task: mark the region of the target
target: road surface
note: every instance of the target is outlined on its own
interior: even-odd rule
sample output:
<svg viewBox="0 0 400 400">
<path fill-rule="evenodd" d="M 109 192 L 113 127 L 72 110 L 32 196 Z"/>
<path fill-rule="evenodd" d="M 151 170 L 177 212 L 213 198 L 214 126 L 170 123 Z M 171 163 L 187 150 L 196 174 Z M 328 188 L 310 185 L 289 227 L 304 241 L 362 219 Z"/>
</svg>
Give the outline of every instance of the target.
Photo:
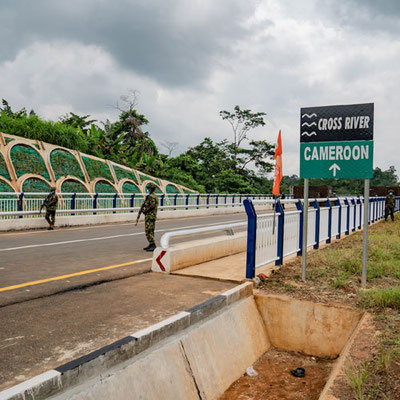
<svg viewBox="0 0 400 400">
<path fill-rule="evenodd" d="M 73 228 L 62 228 L 51 231 L 46 230 L 9 233 L 0 234 L 0 306 L 42 297 L 65 291 L 146 272 L 150 271 L 152 254 L 143 250 L 147 243 L 144 234 L 144 226 L 141 222 L 137 227 L 131 223 Z M 161 235 L 168 231 L 192 227 L 200 227 L 246 220 L 245 213 L 229 215 L 165 220 L 158 221 L 156 228 L 156 242 L 159 242 Z M 178 240 L 187 240 L 190 238 L 179 238 Z"/>
</svg>

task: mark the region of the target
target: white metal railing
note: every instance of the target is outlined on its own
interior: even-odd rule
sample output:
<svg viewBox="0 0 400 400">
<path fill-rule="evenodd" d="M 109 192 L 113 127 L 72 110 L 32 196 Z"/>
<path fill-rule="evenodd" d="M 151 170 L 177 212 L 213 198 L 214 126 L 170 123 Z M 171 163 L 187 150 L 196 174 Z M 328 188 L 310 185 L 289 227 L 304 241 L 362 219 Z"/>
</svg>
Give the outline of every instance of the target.
<svg viewBox="0 0 400 400">
<path fill-rule="evenodd" d="M 59 198 L 57 214 L 62 215 L 70 215 L 79 214 L 84 212 L 97 214 L 114 212 L 123 213 L 131 212 L 139 208 L 144 200 L 145 194 L 139 193 L 57 193 Z M 266 194 L 221 194 L 158 194 L 160 211 L 167 210 L 173 210 L 227 207 L 242 207 L 243 200 L 247 198 L 256 199 L 267 199 L 272 197 L 272 195 Z M 0 219 L 7 219 L 17 217 L 37 217 L 39 213 L 40 207 L 48 193 L 0 193 Z"/>
<path fill-rule="evenodd" d="M 284 257 L 294 253 L 302 252 L 303 218 L 303 199 L 296 200 L 292 199 L 278 201 L 275 216 L 275 231 L 273 231 L 273 214 L 257 214 L 252 204 L 275 204 L 274 200 L 265 199 L 261 201 L 244 202 L 248 218 L 248 262 L 247 267 L 250 275 L 246 277 L 251 277 L 251 270 L 274 261 L 281 264 Z M 364 209 L 364 197 L 341 197 L 335 198 L 309 199 L 307 242 L 307 247 L 313 246 L 317 249 L 321 242 L 330 243 L 332 238 L 338 238 L 343 234 L 347 235 L 351 232 L 361 228 Z M 384 218 L 385 212 L 385 197 L 372 197 L 370 203 L 369 224 Z M 281 204 L 295 206 L 297 211 L 285 211 Z M 400 197 L 397 197 L 395 203 L 395 211 L 400 211 Z"/>
</svg>

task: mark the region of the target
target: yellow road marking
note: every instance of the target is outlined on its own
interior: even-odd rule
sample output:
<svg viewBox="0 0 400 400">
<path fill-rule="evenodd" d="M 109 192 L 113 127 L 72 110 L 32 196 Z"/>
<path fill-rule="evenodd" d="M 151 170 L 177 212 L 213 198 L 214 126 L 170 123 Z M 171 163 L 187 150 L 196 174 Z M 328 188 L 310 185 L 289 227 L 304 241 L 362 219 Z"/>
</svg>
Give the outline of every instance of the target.
<svg viewBox="0 0 400 400">
<path fill-rule="evenodd" d="M 109 266 L 95 269 L 87 270 L 55 277 L 39 280 L 34 281 L 16 285 L 0 288 L 0 292 L 3 292 L 29 286 L 32 286 L 44 283 L 60 280 L 73 277 L 85 275 L 97 272 L 102 271 L 118 268 L 143 262 L 152 260 L 152 258 L 147 258 L 149 259 L 145 259 Z"/>
</svg>

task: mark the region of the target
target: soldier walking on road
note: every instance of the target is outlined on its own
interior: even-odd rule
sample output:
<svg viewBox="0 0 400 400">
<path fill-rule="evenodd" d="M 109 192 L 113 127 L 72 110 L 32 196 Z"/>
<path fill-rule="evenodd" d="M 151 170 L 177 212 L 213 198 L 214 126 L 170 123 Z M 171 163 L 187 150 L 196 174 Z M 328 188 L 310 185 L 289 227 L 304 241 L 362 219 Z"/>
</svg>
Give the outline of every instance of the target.
<svg viewBox="0 0 400 400">
<path fill-rule="evenodd" d="M 392 222 L 393 220 L 394 222 L 394 212 L 395 198 L 392 190 L 390 190 L 385 199 L 385 220 L 386 222 L 389 215 L 390 214 Z"/>
<path fill-rule="evenodd" d="M 40 210 L 40 214 L 44 206 L 45 208 L 46 206 L 46 211 L 45 218 L 49 225 L 49 226 L 48 230 L 52 230 L 54 229 L 55 221 L 55 217 L 58 201 L 58 197 L 55 192 L 56 188 L 52 186 L 48 195 L 42 204 Z"/>
<path fill-rule="evenodd" d="M 156 186 L 153 184 L 149 184 L 147 187 L 149 192 L 139 211 L 136 223 L 137 226 L 141 213 L 145 213 L 145 234 L 149 244 L 144 250 L 149 251 L 154 251 L 156 247 L 154 237 L 154 233 L 157 214 L 158 204 L 158 198 L 155 192 Z"/>
</svg>

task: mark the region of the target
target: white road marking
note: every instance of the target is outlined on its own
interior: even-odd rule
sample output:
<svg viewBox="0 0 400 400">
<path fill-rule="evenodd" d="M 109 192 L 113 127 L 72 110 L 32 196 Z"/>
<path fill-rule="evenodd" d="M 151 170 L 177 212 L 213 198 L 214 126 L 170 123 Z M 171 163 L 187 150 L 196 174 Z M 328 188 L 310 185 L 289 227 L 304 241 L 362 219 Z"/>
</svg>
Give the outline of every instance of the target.
<svg viewBox="0 0 400 400">
<path fill-rule="evenodd" d="M 38 244 L 15 247 L 0 249 L 0 252 L 20 250 L 32 248 L 36 248 L 40 247 L 61 245 L 68 244 L 86 242 L 92 241 L 113 239 L 123 237 L 134 236 L 139 235 L 143 235 L 143 232 L 136 232 L 138 233 L 133 233 L 118 235 L 108 236 L 104 237 L 92 238 L 80 239 L 67 241 L 47 243 Z M 205 224 L 199 225 L 185 226 L 177 228 L 155 230 L 156 233 L 159 232 L 173 231 L 183 229 L 187 229 L 200 227 L 217 225 L 221 224 L 220 221 L 219 223 Z M 236 220 L 224 222 L 224 224 L 238 222 L 242 222 L 242 220 Z"/>
</svg>

